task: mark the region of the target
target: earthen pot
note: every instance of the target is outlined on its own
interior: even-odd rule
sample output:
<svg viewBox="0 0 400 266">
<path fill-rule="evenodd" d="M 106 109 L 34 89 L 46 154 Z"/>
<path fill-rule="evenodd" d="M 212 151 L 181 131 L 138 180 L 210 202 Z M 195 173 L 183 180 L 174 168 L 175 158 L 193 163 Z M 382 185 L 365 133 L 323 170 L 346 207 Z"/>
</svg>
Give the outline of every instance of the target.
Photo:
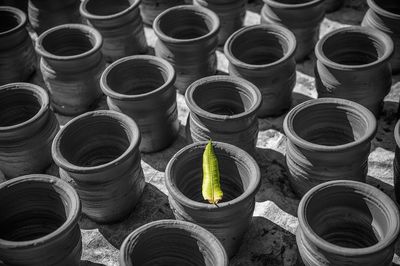
<svg viewBox="0 0 400 266">
<path fill-rule="evenodd" d="M 161 13 L 167 9 L 176 6 L 185 4 L 185 0 L 142 0 L 140 6 L 141 12 L 142 18 L 143 16 L 143 22 L 151 26 L 153 23 L 155 18 Z"/>
<path fill-rule="evenodd" d="M 25 27 L 27 23 L 26 15 L 20 10 L 16 8 L 8 6 L 0 6 L 0 86 L 8 83 L 26 81 L 32 75 L 35 70 L 36 64 L 36 57 L 32 41 Z"/>
<path fill-rule="evenodd" d="M 219 239 L 226 250 L 228 257 L 232 257 L 236 253 L 242 242 L 242 237 L 247 230 L 251 222 L 255 203 L 255 194 L 257 193 L 260 183 L 260 170 L 256 162 L 248 153 L 241 149 L 229 144 L 220 142 L 213 142 L 214 151 L 217 157 L 219 166 L 221 185 L 222 190 L 224 194 L 222 200 L 217 205 L 211 204 L 203 200 L 201 189 L 203 172 L 202 167 L 202 156 L 207 142 L 201 142 L 189 145 L 177 152 L 169 162 L 166 169 L 166 184 L 169 194 L 169 202 L 176 218 L 180 220 L 185 220 L 198 224 L 211 232 Z"/>
<path fill-rule="evenodd" d="M 205 141 L 211 139 L 217 141 L 225 142 L 236 146 L 254 155 L 259 130 L 257 116 L 257 112 L 261 105 L 262 101 L 262 97 L 260 92 L 256 86 L 245 80 L 240 78 L 229 76 L 211 76 L 199 80 L 190 85 L 185 96 L 186 103 L 189 109 L 189 114 L 186 126 L 186 135 L 189 142 L 194 142 Z"/>
<path fill-rule="evenodd" d="M 28 2 L 28 0 L 0 0 L 0 6 L 10 6 L 15 7 L 23 11 L 24 11 L 25 14 L 27 14 Z"/>
<path fill-rule="evenodd" d="M 160 261 L 164 265 L 182 265 L 205 266 L 228 266 L 228 259 L 225 251 L 222 245 L 216 237 L 208 231 L 199 226 L 189 222 L 174 220 L 159 220 L 143 225 L 130 234 L 124 241 L 120 250 L 119 262 L 121 266 L 132 266 L 159 265 Z"/>
<path fill-rule="evenodd" d="M 257 25 L 243 28 L 234 33 L 227 41 L 224 50 L 226 56 L 229 61 L 229 74 L 235 76 L 243 78 L 251 82 L 258 87 L 261 92 L 263 100 L 262 105 L 257 113 L 259 117 L 274 116 L 280 115 L 290 108 L 292 97 L 292 91 L 296 82 L 296 63 L 294 56 L 296 45 L 296 40 L 294 35 L 287 29 L 278 25 Z"/>
<path fill-rule="evenodd" d="M 102 42 L 102 37 L 98 31 L 88 26 L 80 24 L 65 24 L 48 30 L 39 36 L 36 45 L 36 50 L 38 54 L 42 56 L 40 66 L 43 78 L 49 90 L 53 108 L 58 112 L 65 115 L 75 115 L 80 114 L 92 108 L 92 106 L 102 95 L 99 82 L 101 74 L 105 68 L 105 63 L 101 52 Z"/>
<path fill-rule="evenodd" d="M 394 131 L 394 137 L 396 142 L 395 157 L 393 162 L 394 182 L 394 187 L 396 199 L 396 200 L 400 205 L 400 120 L 399 120 L 396 125 Z"/>
<path fill-rule="evenodd" d="M 218 43 L 218 35 L 220 24 L 218 16 L 211 10 L 198 6 L 194 6 L 184 5 L 170 8 L 160 14 L 154 21 L 153 27 L 158 39 L 155 46 L 155 55 L 168 61 L 172 64 L 176 71 L 177 76 L 175 85 L 179 92 L 184 94 L 188 86 L 195 81 L 203 77 L 215 74 L 217 66 L 217 58 L 215 53 Z"/>
<path fill-rule="evenodd" d="M 119 221 L 129 215 L 134 208 L 142 193 L 145 184 L 143 172 L 141 166 L 141 159 L 139 150 L 140 136 L 139 129 L 133 120 L 124 114 L 112 111 L 95 111 L 86 113 L 75 118 L 65 125 L 55 137 L 52 148 L 53 159 L 60 168 L 60 177 L 68 180 L 73 179 L 75 187 L 82 202 L 83 212 L 93 220 L 100 223 L 109 223 Z"/>
<path fill-rule="evenodd" d="M 40 173 L 50 166 L 52 162 L 51 151 L 51 145 L 54 138 L 59 129 L 59 125 L 55 116 L 50 107 L 48 94 L 44 89 L 36 85 L 25 83 L 13 83 L 0 86 L 0 171 L 3 172 L 8 179 L 27 174 Z"/>
<path fill-rule="evenodd" d="M 391 69 L 389 60 L 393 52 L 393 43 L 389 36 L 382 32 L 370 28 L 358 27 L 347 27 L 335 30 L 324 36 L 318 43 L 315 49 L 317 60 L 315 68 L 316 86 L 319 98 L 326 97 L 344 98 L 361 104 L 366 107 L 378 117 L 383 100 L 390 90 L 392 82 L 391 77 Z"/>
<path fill-rule="evenodd" d="M 121 112 L 128 115 L 138 124 L 141 134 L 141 141 L 139 149 L 143 152 L 153 152 L 161 150 L 169 146 L 176 139 L 179 129 L 178 112 L 176 98 L 176 91 L 174 86 L 175 78 L 175 72 L 173 67 L 166 61 L 155 56 L 139 55 L 122 58 L 110 65 L 103 73 L 101 80 L 101 86 L 104 93 L 108 96 L 107 102 L 110 109 Z"/>
<path fill-rule="evenodd" d="M 107 62 L 112 62 L 126 56 L 146 53 L 148 49 L 147 43 L 144 32 L 143 24 L 139 8 L 140 0 L 116 0 L 112 1 L 106 0 L 84 0 L 80 6 L 80 12 L 83 17 L 87 19 L 88 23 L 100 32 L 104 41 L 102 48 L 102 52 Z"/>
<path fill-rule="evenodd" d="M 394 43 L 395 53 L 390 61 L 392 68 L 393 73 L 397 73 L 400 72 L 400 6 L 398 1 L 394 0 L 367 0 L 368 5 L 369 9 L 365 15 L 362 24 L 363 26 L 370 27 L 383 32 L 389 35 L 392 39 Z"/>
<path fill-rule="evenodd" d="M 325 11 L 328 13 L 330 13 L 336 11 L 342 7 L 344 3 L 344 0 L 324 0 Z"/>
<path fill-rule="evenodd" d="M 338 180 L 324 183 L 313 188 L 302 198 L 298 210 L 299 225 L 297 230 L 296 239 L 299 252 L 303 261 L 306 266 L 316 266 L 325 265 L 340 266 L 344 265 L 353 266 L 391 266 L 393 259 L 395 244 L 399 234 L 400 224 L 399 219 L 400 215 L 396 205 L 385 193 L 370 185 L 353 181 Z"/>
<path fill-rule="evenodd" d="M 287 114 L 283 126 L 287 138 L 286 151 L 286 160 L 291 184 L 298 195 L 303 195 L 311 188 L 323 182 L 340 179 L 347 179 L 364 182 L 368 171 L 368 158 L 370 151 L 371 141 L 376 133 L 377 123 L 373 114 L 366 108 L 356 103 L 347 100 L 332 98 L 310 100 L 298 105 Z"/>
<path fill-rule="evenodd" d="M 78 223 L 81 210 L 80 200 L 75 190 L 67 183 L 53 176 L 36 174 L 19 177 L 0 184 L 0 258 L 6 265 L 55 266 L 79 266 L 82 250 L 81 234 Z"/>
</svg>

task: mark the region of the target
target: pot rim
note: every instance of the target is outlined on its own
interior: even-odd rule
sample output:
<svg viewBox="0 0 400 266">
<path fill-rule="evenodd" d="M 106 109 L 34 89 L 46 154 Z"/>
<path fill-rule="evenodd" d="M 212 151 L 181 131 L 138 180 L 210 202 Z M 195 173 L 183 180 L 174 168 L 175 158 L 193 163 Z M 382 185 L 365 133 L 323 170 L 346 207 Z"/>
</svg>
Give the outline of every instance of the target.
<svg viewBox="0 0 400 266">
<path fill-rule="evenodd" d="M 87 5 L 90 0 L 83 0 L 80 4 L 80 14 L 84 17 L 90 20 L 109 20 L 121 17 L 127 14 L 133 10 L 139 7 L 141 0 L 137 0 L 127 8 L 119 12 L 113 14 L 107 15 L 96 15 L 92 13 L 90 13 L 87 9 Z"/>
<path fill-rule="evenodd" d="M 9 188 L 13 186 L 17 186 L 22 183 L 35 183 L 39 182 L 42 183 L 50 184 L 57 187 L 65 193 L 71 200 L 70 213 L 65 222 L 54 231 L 51 233 L 39 238 L 33 240 L 25 241 L 13 241 L 5 240 L 0 238 L 0 248 L 12 249 L 25 248 L 29 247 L 31 248 L 48 243 L 57 239 L 59 234 L 65 231 L 71 230 L 78 222 L 80 215 L 81 209 L 81 205 L 79 197 L 75 189 L 69 184 L 63 180 L 54 176 L 49 175 L 45 174 L 30 174 L 11 179 L 1 184 L 0 185 L 0 191 L 4 188 Z"/>
<path fill-rule="evenodd" d="M 398 147 L 400 148 L 400 119 L 399 119 L 396 124 L 394 130 L 394 135 L 395 141 Z"/>
<path fill-rule="evenodd" d="M 65 126 L 61 128 L 54 138 L 52 145 L 52 156 L 54 161 L 59 167 L 68 172 L 75 173 L 83 173 L 85 174 L 96 173 L 100 171 L 103 171 L 121 164 L 129 158 L 129 154 L 135 152 L 135 147 L 138 147 L 140 142 L 140 134 L 139 129 L 135 121 L 128 116 L 122 113 L 110 110 L 96 110 L 94 111 L 88 112 L 78 116 L 69 121 Z M 109 162 L 95 166 L 86 167 L 77 165 L 72 163 L 64 157 L 60 147 L 61 145 L 61 140 L 68 129 L 72 124 L 77 123 L 84 119 L 87 119 L 91 117 L 103 117 L 108 117 L 123 123 L 130 132 L 129 132 L 131 139 L 128 147 L 121 155 Z"/>
<path fill-rule="evenodd" d="M 400 18 L 400 14 L 397 14 L 389 11 L 385 9 L 380 6 L 373 0 L 367 0 L 367 3 L 369 7 L 370 8 L 375 12 L 381 15 L 392 19 L 396 19 L 399 20 Z"/>
<path fill-rule="evenodd" d="M 282 3 L 276 0 L 263 0 L 266 5 L 271 6 L 276 8 L 287 9 L 295 9 L 309 7 L 320 4 L 321 3 L 325 1 L 326 0 L 311 0 L 305 3 L 295 4 Z"/>
<path fill-rule="evenodd" d="M 217 211 L 226 208 L 230 208 L 242 202 L 246 199 L 255 196 L 260 186 L 261 175 L 259 167 L 254 158 L 247 152 L 233 145 L 226 143 L 215 141 L 213 141 L 213 146 L 226 151 L 229 153 L 233 160 L 241 161 L 245 163 L 253 174 L 249 178 L 249 185 L 241 195 L 227 202 L 218 203 L 218 206 L 212 204 L 204 203 L 192 200 L 182 193 L 172 181 L 171 172 L 176 162 L 187 153 L 189 153 L 199 149 L 203 150 L 208 143 L 206 140 L 201 142 L 197 142 L 186 146 L 177 152 L 170 160 L 167 165 L 165 172 L 165 181 L 167 189 L 170 195 L 174 195 L 173 198 L 180 203 L 180 204 L 193 209 L 198 209 L 212 211 Z"/>
<path fill-rule="evenodd" d="M 334 152 L 346 150 L 361 144 L 362 143 L 371 140 L 374 136 L 376 132 L 377 128 L 377 122 L 375 117 L 372 112 L 365 107 L 357 103 L 347 100 L 339 98 L 320 98 L 316 99 L 312 99 L 302 103 L 294 107 L 286 116 L 283 123 L 283 127 L 285 134 L 289 140 L 296 145 L 308 150 L 320 151 L 325 152 Z M 363 118 L 367 125 L 365 132 L 362 137 L 357 140 L 344 144 L 332 146 L 326 145 L 316 144 L 306 140 L 300 137 L 295 131 L 293 127 L 293 121 L 298 113 L 310 107 L 317 105 L 324 105 L 327 104 L 334 104 L 338 106 L 346 107 L 354 113 Z"/>
<path fill-rule="evenodd" d="M 391 220 L 393 224 L 392 224 L 384 238 L 374 245 L 364 248 L 351 248 L 343 247 L 330 243 L 319 236 L 314 232 L 309 224 L 304 210 L 306 209 L 314 194 L 316 194 L 328 188 L 336 186 L 347 187 L 357 189 L 367 200 L 373 197 L 379 202 L 381 206 L 386 206 L 388 211 L 395 217 L 399 217 L 400 213 L 396 205 L 390 197 L 378 189 L 368 184 L 349 180 L 335 180 L 333 181 L 329 181 L 318 185 L 314 187 L 305 194 L 301 200 L 298 209 L 298 215 L 299 225 L 304 232 L 314 245 L 323 250 L 337 255 L 350 257 L 367 255 L 368 254 L 375 253 L 386 248 L 396 241 L 398 235 L 400 230 L 400 224 L 399 219 Z"/>
<path fill-rule="evenodd" d="M 372 28 L 357 26 L 350 26 L 348 27 L 340 28 L 332 31 L 323 36 L 317 43 L 315 47 L 315 54 L 318 60 L 323 64 L 335 69 L 345 70 L 366 69 L 372 68 L 379 64 L 386 62 L 391 58 L 394 52 L 394 45 L 392 40 L 386 33 L 376 30 Z M 350 65 L 337 63 L 329 59 L 325 54 L 323 50 L 324 45 L 328 39 L 334 36 L 339 33 L 344 34 L 349 34 L 356 33 L 363 34 L 368 37 L 380 42 L 385 49 L 384 53 L 376 60 L 372 62 L 367 64 L 355 65 Z"/>
<path fill-rule="evenodd" d="M 175 70 L 171 64 L 165 60 L 161 58 L 155 56 L 149 55 L 134 55 L 119 59 L 108 66 L 104 71 L 101 76 L 100 81 L 101 88 L 105 95 L 113 99 L 122 100 L 120 101 L 127 100 L 125 101 L 134 100 L 139 100 L 159 94 L 173 86 L 175 82 L 176 76 Z M 108 76 L 118 65 L 123 64 L 130 61 L 136 61 L 153 67 L 157 66 L 161 68 L 167 72 L 168 76 L 167 81 L 164 82 L 163 85 L 149 92 L 145 93 L 130 95 L 132 94 L 123 94 L 116 91 L 112 89 L 109 85 L 107 81 Z"/>
<path fill-rule="evenodd" d="M 96 29 L 86 25 L 82 24 L 62 24 L 49 29 L 44 32 L 37 37 L 35 48 L 36 52 L 41 56 L 47 59 L 55 60 L 60 61 L 67 61 L 87 57 L 99 51 L 103 43 L 103 39 L 100 33 Z M 44 39 L 48 37 L 51 33 L 62 30 L 72 30 L 70 29 L 79 30 L 85 35 L 93 37 L 95 43 L 91 49 L 83 53 L 72 55 L 64 56 L 56 55 L 47 51 L 44 47 L 43 44 Z"/>
<path fill-rule="evenodd" d="M 260 108 L 262 101 L 262 96 L 260 91 L 255 85 L 244 79 L 232 76 L 219 75 L 215 75 L 202 78 L 192 83 L 187 89 L 185 95 L 185 100 L 188 107 L 190 111 L 200 116 L 216 121 L 220 121 L 233 120 L 242 118 L 246 118 L 253 115 Z M 201 108 L 196 102 L 193 98 L 193 94 L 198 87 L 207 84 L 214 83 L 217 82 L 224 82 L 233 84 L 240 87 L 245 91 L 248 91 L 253 99 L 253 102 L 250 108 L 241 113 L 233 115 L 225 115 L 215 114 L 207 111 Z"/>
<path fill-rule="evenodd" d="M 0 32 L 0 37 L 3 37 L 13 33 L 19 30 L 25 26 L 27 22 L 27 17 L 23 11 L 17 8 L 9 6 L 0 6 L 0 11 L 7 12 L 11 13 L 19 17 L 17 18 L 20 20 L 17 26 L 13 27 L 13 28 L 3 32 Z"/>
</svg>

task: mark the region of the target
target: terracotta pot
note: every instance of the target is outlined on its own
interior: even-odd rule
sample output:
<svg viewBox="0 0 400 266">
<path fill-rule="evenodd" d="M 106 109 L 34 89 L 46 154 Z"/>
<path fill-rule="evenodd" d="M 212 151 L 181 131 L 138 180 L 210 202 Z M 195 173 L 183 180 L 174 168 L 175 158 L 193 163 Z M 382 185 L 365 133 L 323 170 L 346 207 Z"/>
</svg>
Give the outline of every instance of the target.
<svg viewBox="0 0 400 266">
<path fill-rule="evenodd" d="M 313 188 L 302 198 L 298 210 L 299 225 L 296 236 L 297 244 L 302 260 L 306 266 L 335 265 L 343 265 L 354 266 L 358 265 L 373 266 L 392 266 L 395 244 L 399 234 L 400 223 L 399 218 L 399 212 L 394 202 L 384 193 L 372 186 L 360 182 L 339 180 L 325 183 Z"/>
<path fill-rule="evenodd" d="M 59 129 L 59 125 L 54 114 L 50 109 L 49 104 L 49 98 L 47 92 L 39 86 L 27 83 L 12 83 L 0 87 L 0 171 L 4 173 L 7 178 L 13 178 L 22 175 L 42 172 L 52 164 L 51 151 L 51 144 L 56 134 Z"/>
<path fill-rule="evenodd" d="M 370 27 L 377 30 L 381 31 L 389 35 L 392 39 L 394 43 L 395 50 L 394 55 L 390 61 L 392 68 L 393 73 L 397 73 L 400 72 L 400 7 L 398 1 L 394 0 L 367 0 L 369 8 L 362 22 L 362 26 Z"/>
<path fill-rule="evenodd" d="M 28 7 L 29 21 L 32 27 L 38 35 L 47 30 L 53 27 L 64 24 L 73 23 L 81 23 L 82 21 L 79 12 L 79 6 L 80 0 L 65 0 L 61 1 L 47 0 L 29 0 Z"/>
<path fill-rule="evenodd" d="M 80 12 L 83 17 L 87 19 L 88 23 L 99 31 L 103 37 L 104 43 L 102 47 L 102 52 L 107 62 L 112 62 L 123 57 L 136 54 L 142 54 L 147 52 L 148 48 L 144 32 L 143 24 L 139 8 L 140 0 L 117 0 L 113 1 L 103 0 L 84 0 L 80 6 Z"/>
<path fill-rule="evenodd" d="M 155 46 L 155 55 L 168 61 L 172 64 L 176 71 L 177 76 L 175 85 L 179 92 L 184 94 L 188 86 L 195 81 L 203 77 L 215 74 L 217 65 L 216 49 L 218 44 L 218 34 L 220 26 L 218 16 L 213 12 L 203 7 L 186 5 L 188 6 L 180 6 L 171 8 L 163 12 L 155 19 L 153 27 L 158 39 Z"/>
<path fill-rule="evenodd" d="M 395 129 L 394 130 L 394 137 L 396 142 L 395 157 L 393 162 L 394 182 L 394 187 L 396 199 L 396 200 L 400 205 L 400 120 L 399 120 L 396 125 Z"/>
<path fill-rule="evenodd" d="M 264 0 L 265 4 L 261 11 L 261 24 L 280 24 L 286 27 L 292 31 L 296 37 L 297 43 L 297 49 L 295 55 L 296 61 L 302 61 L 312 52 L 318 40 L 319 36 L 320 23 L 322 22 L 325 12 L 324 0 L 289 1 L 287 0 Z"/>
<path fill-rule="evenodd" d="M 247 0 L 227 0 L 223 1 L 217 0 L 194 0 L 194 5 L 202 6 L 211 10 L 215 12 L 218 16 L 220 20 L 221 26 L 220 30 L 218 35 L 219 45 L 223 45 L 226 41 L 234 32 L 243 27 L 244 20 L 246 13 L 246 8 Z"/>
<path fill-rule="evenodd" d="M 0 6 L 10 6 L 15 7 L 23 11 L 24 11 L 25 14 L 27 14 L 28 0 L 0 0 Z"/>
<path fill-rule="evenodd" d="M 291 184 L 298 195 L 303 195 L 314 186 L 327 181 L 341 179 L 349 179 L 364 182 L 368 171 L 368 158 L 370 151 L 371 141 L 376 133 L 377 125 L 376 119 L 370 111 L 357 103 L 341 99 L 328 98 L 307 101 L 298 105 L 289 112 L 284 121 L 283 128 L 287 137 L 286 154 L 286 160 Z"/>
<path fill-rule="evenodd" d="M 101 52 L 102 42 L 102 38 L 98 31 L 88 26 L 80 24 L 67 24 L 55 27 L 41 34 L 37 40 L 36 47 L 37 53 L 42 56 L 40 64 L 42 75 L 50 93 L 53 108 L 58 112 L 65 115 L 76 115 L 84 112 L 91 108 L 94 103 L 102 96 L 99 81 L 101 74 L 105 68 L 105 63 Z"/>
<path fill-rule="evenodd" d="M 262 105 L 257 113 L 259 117 L 274 116 L 280 115 L 290 108 L 292 100 L 292 91 L 296 82 L 296 63 L 294 57 L 296 46 L 296 41 L 295 37 L 290 31 L 283 27 L 276 25 L 258 25 L 243 28 L 234 33 L 227 41 L 224 50 L 226 56 L 229 61 L 229 75 L 243 78 L 251 82 L 258 87 L 261 92 L 263 100 Z"/>
<path fill-rule="evenodd" d="M 158 15 L 164 11 L 172 7 L 185 4 L 185 0 L 142 0 L 140 5 L 141 13 L 143 20 L 144 23 L 149 25 L 152 26 L 153 22 Z"/>
<path fill-rule="evenodd" d="M 236 252 L 242 243 L 242 237 L 247 230 L 251 222 L 255 203 L 255 194 L 257 193 L 260 183 L 260 170 L 255 160 L 245 151 L 230 144 L 218 142 L 213 142 L 214 151 L 218 160 L 221 182 L 221 186 L 224 193 L 223 199 L 219 202 L 217 206 L 204 201 L 201 193 L 203 172 L 202 167 L 202 156 L 207 142 L 201 142 L 186 146 L 175 154 L 168 164 L 165 172 L 166 176 L 166 184 L 169 194 L 169 202 L 176 218 L 180 220 L 185 220 L 198 224 L 211 232 L 219 239 L 226 250 L 228 257 L 232 257 Z"/>
<path fill-rule="evenodd" d="M 324 4 L 326 12 L 329 13 L 336 11 L 342 7 L 344 3 L 344 0 L 323 0 L 325 1 Z"/>
<path fill-rule="evenodd" d="M 182 221 L 170 220 L 159 220 L 144 225 L 132 232 L 124 241 L 120 250 L 119 262 L 121 266 L 146 265 L 157 265 L 161 262 L 167 265 L 225 266 L 228 266 L 228 259 L 225 251 L 223 247 L 216 237 L 203 228 L 192 223 Z"/>
<path fill-rule="evenodd" d="M 315 68 L 316 86 L 319 98 L 326 97 L 344 98 L 361 104 L 366 107 L 377 116 L 379 115 L 383 99 L 389 92 L 392 84 L 389 60 L 393 52 L 393 43 L 389 36 L 381 32 L 368 28 L 360 27 L 345 27 L 331 32 L 324 36 L 318 43 L 315 50 L 317 61 Z"/>
<path fill-rule="evenodd" d="M 24 81 L 28 79 L 34 73 L 36 66 L 36 57 L 32 41 L 25 27 L 27 22 L 25 13 L 18 9 L 7 6 L 0 6 L 0 86 L 8 83 Z"/>
<path fill-rule="evenodd" d="M 100 223 L 109 223 L 119 221 L 129 215 L 134 208 L 142 193 L 145 184 L 143 172 L 141 166 L 141 159 L 139 150 L 140 136 L 139 129 L 133 120 L 124 114 L 112 111 L 94 111 L 86 113 L 75 118 L 65 125 L 55 137 L 52 148 L 53 159 L 60 168 L 60 177 L 67 179 L 72 178 L 83 205 L 83 212 L 93 220 Z"/>
<path fill-rule="evenodd" d="M 161 150 L 167 147 L 174 141 L 178 134 L 179 128 L 178 112 L 176 98 L 176 91 L 174 86 L 175 78 L 175 72 L 173 67 L 166 61 L 160 58 L 142 55 L 138 56 L 125 57 L 111 64 L 103 73 L 101 80 L 101 86 L 104 93 L 108 96 L 107 102 L 110 109 L 124 113 L 131 117 L 138 124 L 141 134 L 141 141 L 139 149 L 143 152 L 153 152 Z"/>
<path fill-rule="evenodd" d="M 22 265 L 41 266 L 46 265 L 69 266 L 79 266 L 82 250 L 81 234 L 78 223 L 81 210 L 79 198 L 75 190 L 67 183 L 53 176 L 36 174 L 19 177 L 0 184 L 0 199 L 1 203 L 0 210 L 1 214 L 0 219 L 0 260 L 9 265 Z"/>
</svg>

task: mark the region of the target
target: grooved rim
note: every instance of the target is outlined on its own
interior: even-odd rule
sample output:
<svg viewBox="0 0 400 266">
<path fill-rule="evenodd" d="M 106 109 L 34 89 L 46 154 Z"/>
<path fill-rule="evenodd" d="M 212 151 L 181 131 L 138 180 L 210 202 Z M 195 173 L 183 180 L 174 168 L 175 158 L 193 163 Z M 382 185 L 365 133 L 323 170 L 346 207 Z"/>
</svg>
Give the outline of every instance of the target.
<svg viewBox="0 0 400 266">
<path fill-rule="evenodd" d="M 85 0 L 81 2 L 79 10 L 80 10 L 80 14 L 84 17 L 88 19 L 95 20 L 108 20 L 120 17 L 125 15 L 130 12 L 134 9 L 138 8 L 141 2 L 141 0 L 137 0 L 127 8 L 117 13 L 116 13 L 109 15 L 96 15 L 89 12 L 86 7 L 89 1 L 94 1 L 92 0 Z"/>
<path fill-rule="evenodd" d="M 397 14 L 386 10 L 378 5 L 375 0 L 367 0 L 367 3 L 370 8 L 375 12 L 379 13 L 380 15 L 393 19 L 395 19 L 399 20 L 400 18 L 400 14 Z"/>
</svg>

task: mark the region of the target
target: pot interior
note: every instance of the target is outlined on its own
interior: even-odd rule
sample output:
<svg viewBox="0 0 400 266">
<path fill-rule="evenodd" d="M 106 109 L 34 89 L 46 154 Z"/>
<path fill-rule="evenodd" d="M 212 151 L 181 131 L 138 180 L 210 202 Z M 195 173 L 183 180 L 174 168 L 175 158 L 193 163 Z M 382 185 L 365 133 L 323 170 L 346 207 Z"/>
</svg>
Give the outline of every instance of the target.
<svg viewBox="0 0 400 266">
<path fill-rule="evenodd" d="M 375 4 L 377 5 L 384 10 L 388 11 L 389 12 L 393 13 L 397 15 L 400 15 L 400 6 L 398 1 L 396 0 L 374 0 Z"/>
<path fill-rule="evenodd" d="M 102 16 L 106 16 L 116 14 L 121 12 L 127 9 L 136 2 L 138 1 L 136 0 L 115 0 L 111 1 L 107 0 L 89 0 L 86 4 L 86 11 L 91 14 L 93 15 Z"/>
<path fill-rule="evenodd" d="M 22 23 L 22 21 L 21 17 L 14 13 L 9 11 L 4 10 L 0 10 L 0 33 L 6 32 L 11 30 L 15 28 Z"/>
</svg>

